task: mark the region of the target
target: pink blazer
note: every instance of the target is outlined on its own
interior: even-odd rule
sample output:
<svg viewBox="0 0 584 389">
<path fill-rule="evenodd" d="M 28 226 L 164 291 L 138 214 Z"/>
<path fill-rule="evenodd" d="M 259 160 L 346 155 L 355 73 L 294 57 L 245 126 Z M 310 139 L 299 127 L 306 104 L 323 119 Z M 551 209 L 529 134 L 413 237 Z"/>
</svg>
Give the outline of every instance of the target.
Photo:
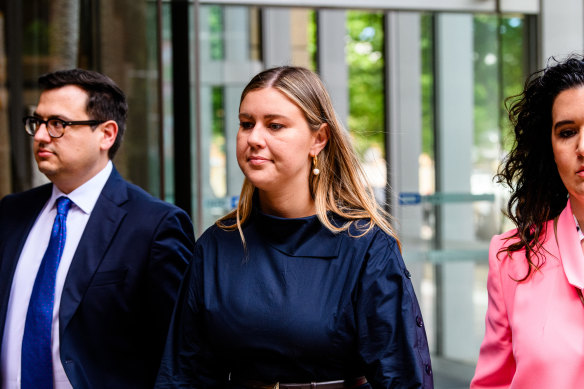
<svg viewBox="0 0 584 389">
<path fill-rule="evenodd" d="M 508 242 L 504 238 L 513 234 L 514 230 L 492 238 L 489 252 L 488 299 L 485 336 L 482 343 L 474 377 L 470 388 L 584 388 L 584 307 L 575 288 L 584 288 L 584 257 L 569 202 L 558 219 L 556 239 L 553 221 L 547 221 L 544 245 L 546 263 L 523 282 L 513 281 L 525 276 L 527 268 L 524 251 L 514 253 L 511 258 L 507 254 L 496 255 L 500 248 Z"/>
</svg>

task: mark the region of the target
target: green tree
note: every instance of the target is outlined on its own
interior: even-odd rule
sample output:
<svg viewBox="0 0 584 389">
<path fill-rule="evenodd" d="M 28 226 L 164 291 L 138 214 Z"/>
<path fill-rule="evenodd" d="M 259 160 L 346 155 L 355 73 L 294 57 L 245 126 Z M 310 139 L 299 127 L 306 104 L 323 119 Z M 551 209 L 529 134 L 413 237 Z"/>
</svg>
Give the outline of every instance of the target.
<svg viewBox="0 0 584 389">
<path fill-rule="evenodd" d="M 488 162 L 490 157 L 481 152 L 489 149 L 498 148 L 501 138 L 508 138 L 509 125 L 504 107 L 504 101 L 507 97 L 520 93 L 525 76 L 523 63 L 527 57 L 525 52 L 523 19 L 515 16 L 477 15 L 474 19 L 474 70 L 475 74 L 474 91 L 475 147 L 479 151 L 476 155 L 476 163 Z"/>
<path fill-rule="evenodd" d="M 347 59 L 349 75 L 349 114 L 348 123 L 349 129 L 353 135 L 357 152 L 361 154 L 372 145 L 376 145 L 384 151 L 385 114 L 384 93 L 385 93 L 383 48 L 384 42 L 384 17 L 382 13 L 374 13 L 358 11 L 347 11 Z"/>
</svg>

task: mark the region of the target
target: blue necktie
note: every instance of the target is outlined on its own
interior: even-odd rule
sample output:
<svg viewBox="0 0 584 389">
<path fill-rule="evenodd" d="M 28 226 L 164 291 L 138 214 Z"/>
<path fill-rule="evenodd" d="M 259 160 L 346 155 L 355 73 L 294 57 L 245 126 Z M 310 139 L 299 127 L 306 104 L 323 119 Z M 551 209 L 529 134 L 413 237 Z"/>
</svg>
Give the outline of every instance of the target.
<svg viewBox="0 0 584 389">
<path fill-rule="evenodd" d="M 22 348 L 21 371 L 21 389 L 53 389 L 53 376 L 51 342 L 52 324 L 56 274 L 66 240 L 66 219 L 71 203 L 70 199 L 62 196 L 57 199 L 57 214 L 55 218 L 48 246 L 44 255 L 36 277 L 27 312 Z"/>
</svg>

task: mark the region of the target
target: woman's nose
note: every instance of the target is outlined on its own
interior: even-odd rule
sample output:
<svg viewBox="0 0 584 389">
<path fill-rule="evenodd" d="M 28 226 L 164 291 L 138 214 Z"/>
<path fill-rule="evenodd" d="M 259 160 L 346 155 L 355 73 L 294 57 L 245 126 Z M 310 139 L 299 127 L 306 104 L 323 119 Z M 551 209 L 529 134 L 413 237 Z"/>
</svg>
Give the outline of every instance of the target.
<svg viewBox="0 0 584 389">
<path fill-rule="evenodd" d="M 250 131 L 248 137 L 248 144 L 253 147 L 263 147 L 265 144 L 264 130 L 266 130 L 260 124 L 256 124 Z"/>
</svg>

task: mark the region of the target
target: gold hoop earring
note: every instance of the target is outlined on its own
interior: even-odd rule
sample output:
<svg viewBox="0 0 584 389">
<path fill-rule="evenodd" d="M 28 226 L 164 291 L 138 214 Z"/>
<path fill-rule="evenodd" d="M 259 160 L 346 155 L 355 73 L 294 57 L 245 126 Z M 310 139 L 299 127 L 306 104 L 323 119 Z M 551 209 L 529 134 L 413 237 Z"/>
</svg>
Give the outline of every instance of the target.
<svg viewBox="0 0 584 389">
<path fill-rule="evenodd" d="M 312 172 L 315 176 L 319 174 L 320 172 L 320 171 L 317 167 L 317 162 L 318 160 L 316 155 L 314 156 L 313 157 L 313 168 Z"/>
</svg>

